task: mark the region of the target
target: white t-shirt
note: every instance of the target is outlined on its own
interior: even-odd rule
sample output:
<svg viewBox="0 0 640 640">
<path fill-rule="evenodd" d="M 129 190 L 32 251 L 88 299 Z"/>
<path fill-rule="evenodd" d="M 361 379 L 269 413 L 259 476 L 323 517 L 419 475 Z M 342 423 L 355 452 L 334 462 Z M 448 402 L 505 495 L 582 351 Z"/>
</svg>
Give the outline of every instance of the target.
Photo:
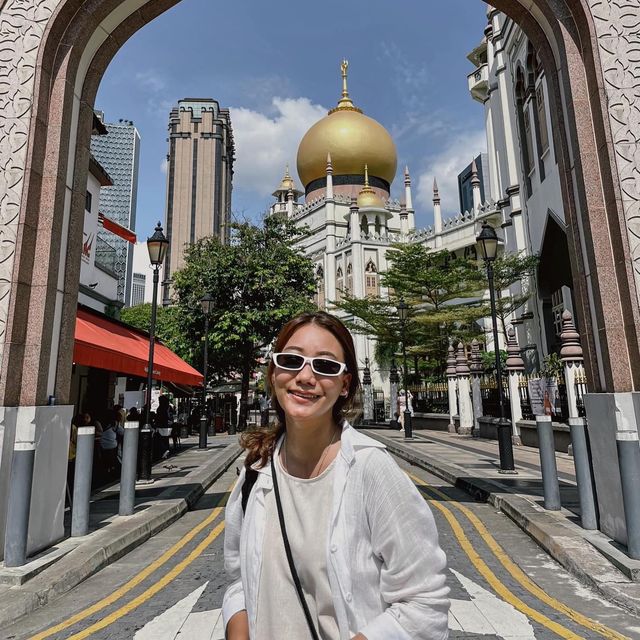
<svg viewBox="0 0 640 640">
<path fill-rule="evenodd" d="M 295 478 L 285 472 L 278 457 L 276 463 L 279 490 L 286 527 L 293 558 L 311 616 L 321 640 L 339 640 L 340 636 L 328 578 L 326 551 L 332 505 L 334 460 L 321 475 L 310 479 Z M 257 640 L 272 640 L 276 638 L 303 640 L 311 637 L 301 604 L 298 597 L 287 560 L 278 517 L 274 491 L 270 491 L 265 498 L 266 522 L 257 609 Z"/>
</svg>

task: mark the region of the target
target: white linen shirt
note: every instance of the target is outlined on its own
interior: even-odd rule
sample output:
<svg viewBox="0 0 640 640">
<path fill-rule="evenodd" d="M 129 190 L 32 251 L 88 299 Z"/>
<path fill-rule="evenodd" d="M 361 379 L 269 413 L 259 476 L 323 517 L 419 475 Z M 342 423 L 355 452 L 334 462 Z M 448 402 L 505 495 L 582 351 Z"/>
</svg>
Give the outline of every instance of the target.
<svg viewBox="0 0 640 640">
<path fill-rule="evenodd" d="M 392 459 L 382 444 L 355 430 L 345 421 L 342 433 L 341 448 L 336 460 L 331 521 L 327 543 L 327 568 L 341 640 L 349 640 L 359 632 L 369 640 L 445 640 L 448 636 L 449 589 L 445 586 L 446 557 L 438 542 L 438 535 L 431 511 L 411 481 Z M 244 467 L 231 494 L 225 513 L 226 524 L 224 545 L 225 567 L 231 582 L 224 595 L 222 612 L 225 628 L 233 615 L 246 608 L 251 638 L 255 637 L 257 607 L 265 526 L 265 495 L 273 489 L 270 464 L 258 470 L 258 476 L 243 516 L 240 491 L 245 477 Z M 276 456 L 284 439 L 280 438 L 276 446 Z"/>
</svg>

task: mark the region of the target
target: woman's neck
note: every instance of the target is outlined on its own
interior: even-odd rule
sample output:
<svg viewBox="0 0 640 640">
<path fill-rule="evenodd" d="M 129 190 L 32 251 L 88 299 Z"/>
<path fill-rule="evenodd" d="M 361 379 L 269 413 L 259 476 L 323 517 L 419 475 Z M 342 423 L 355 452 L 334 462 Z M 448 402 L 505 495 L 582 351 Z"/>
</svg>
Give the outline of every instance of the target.
<svg viewBox="0 0 640 640">
<path fill-rule="evenodd" d="M 321 462 L 324 469 L 333 460 L 340 446 L 339 440 L 341 429 L 330 420 L 314 425 L 303 425 L 288 421 L 284 445 L 287 472 L 298 477 L 313 477 L 323 470 L 317 468 Z"/>
</svg>

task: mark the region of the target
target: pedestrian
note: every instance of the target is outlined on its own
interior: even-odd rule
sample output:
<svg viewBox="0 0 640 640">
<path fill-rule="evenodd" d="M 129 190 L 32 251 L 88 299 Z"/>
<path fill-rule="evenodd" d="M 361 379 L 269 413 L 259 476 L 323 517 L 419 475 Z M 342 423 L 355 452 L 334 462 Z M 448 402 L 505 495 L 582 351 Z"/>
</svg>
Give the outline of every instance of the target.
<svg viewBox="0 0 640 640">
<path fill-rule="evenodd" d="M 266 395 L 264 391 L 260 393 L 259 401 L 260 419 L 260 423 L 261 427 L 268 427 L 269 419 L 269 414 L 270 402 Z"/>
<path fill-rule="evenodd" d="M 307 639 L 443 640 L 448 637 L 448 589 L 445 585 L 446 557 L 440 547 L 435 522 L 427 504 L 381 443 L 353 429 L 345 417 L 359 388 L 358 367 L 352 336 L 338 319 L 321 311 L 297 316 L 286 324 L 278 336 L 266 375 L 277 420 L 270 429 L 244 433 L 240 440 L 246 451 L 245 463 L 226 507 L 224 552 L 226 569 L 231 581 L 223 598 L 223 617 L 227 640 Z"/>
<path fill-rule="evenodd" d="M 103 428 L 100 443 L 103 464 L 106 475 L 113 473 L 117 467 L 118 460 L 117 456 L 118 452 L 119 424 L 119 412 L 112 409 L 106 412 L 106 424 Z"/>
<path fill-rule="evenodd" d="M 169 444 L 169 439 L 172 429 L 172 423 L 171 408 L 168 396 L 164 395 L 159 395 L 158 406 L 156 413 L 156 426 L 159 437 L 160 449 L 160 454 L 162 458 L 166 458 L 170 455 Z"/>
</svg>

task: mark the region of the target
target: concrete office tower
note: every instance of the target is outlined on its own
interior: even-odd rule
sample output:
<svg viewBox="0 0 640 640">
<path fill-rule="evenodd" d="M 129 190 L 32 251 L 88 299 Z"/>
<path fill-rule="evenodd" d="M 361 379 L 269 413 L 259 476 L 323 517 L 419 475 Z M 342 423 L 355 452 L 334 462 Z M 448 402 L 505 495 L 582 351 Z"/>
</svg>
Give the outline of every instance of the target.
<svg viewBox="0 0 640 640">
<path fill-rule="evenodd" d="M 140 136 L 134 124 L 128 120 L 121 120 L 116 123 L 105 123 L 102 112 L 96 112 L 98 117 L 106 125 L 107 135 L 92 136 L 91 152 L 113 180 L 113 186 L 102 187 L 100 194 L 100 210 L 108 218 L 135 232 L 140 144 Z M 133 245 L 125 240 L 106 232 L 98 232 L 98 241 L 111 245 L 115 251 L 115 272 L 118 277 L 118 299 L 128 306 L 130 302 L 132 275 Z"/>
<path fill-rule="evenodd" d="M 169 146 L 167 176 L 166 234 L 170 242 L 165 268 L 163 298 L 165 304 L 170 303 L 170 288 L 171 274 L 183 267 L 185 248 L 203 237 L 214 235 L 227 242 L 229 231 L 234 153 L 233 133 L 228 109 L 221 109 L 217 101 L 211 99 L 185 98 L 171 112 L 169 122 Z"/>
</svg>

